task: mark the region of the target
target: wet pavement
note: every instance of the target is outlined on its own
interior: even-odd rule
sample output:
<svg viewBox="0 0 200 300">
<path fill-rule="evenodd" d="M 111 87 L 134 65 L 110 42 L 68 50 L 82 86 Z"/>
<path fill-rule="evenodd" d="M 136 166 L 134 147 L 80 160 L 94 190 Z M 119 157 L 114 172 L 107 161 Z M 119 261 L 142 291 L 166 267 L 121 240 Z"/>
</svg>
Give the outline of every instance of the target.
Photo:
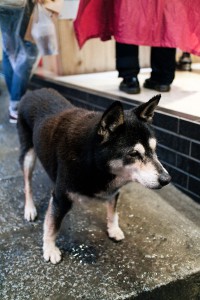
<svg viewBox="0 0 200 300">
<path fill-rule="evenodd" d="M 65 218 L 57 243 L 63 253 L 63 258 L 60 264 L 54 265 L 44 262 L 42 255 L 42 226 L 52 185 L 38 162 L 33 179 L 33 193 L 38 212 L 38 219 L 34 222 L 29 223 L 23 219 L 24 196 L 23 189 L 23 178 L 18 162 L 19 147 L 16 126 L 8 123 L 7 107 L 8 103 L 8 97 L 2 78 L 0 84 L 2 91 L 0 98 L 0 299 L 16 300 L 31 299 L 66 300 L 84 299 L 91 300 L 111 300 L 124 299 L 195 300 L 200 299 L 200 229 L 199 206 L 171 185 L 157 192 L 146 189 L 137 184 L 129 184 L 122 191 L 118 210 L 120 218 L 120 224 L 125 234 L 125 240 L 119 243 L 115 243 L 108 239 L 106 232 L 106 211 L 105 204 L 91 201 L 75 205 L 69 215 Z"/>
</svg>

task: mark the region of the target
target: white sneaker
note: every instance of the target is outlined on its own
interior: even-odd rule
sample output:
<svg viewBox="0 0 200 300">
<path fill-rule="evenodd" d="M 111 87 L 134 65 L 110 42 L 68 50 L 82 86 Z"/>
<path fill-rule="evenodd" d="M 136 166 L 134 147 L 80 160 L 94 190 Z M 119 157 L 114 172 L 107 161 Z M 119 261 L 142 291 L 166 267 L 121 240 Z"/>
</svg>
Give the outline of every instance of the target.
<svg viewBox="0 0 200 300">
<path fill-rule="evenodd" d="M 17 110 L 15 110 L 9 109 L 9 122 L 13 124 L 16 124 L 17 123 L 18 115 Z"/>
</svg>

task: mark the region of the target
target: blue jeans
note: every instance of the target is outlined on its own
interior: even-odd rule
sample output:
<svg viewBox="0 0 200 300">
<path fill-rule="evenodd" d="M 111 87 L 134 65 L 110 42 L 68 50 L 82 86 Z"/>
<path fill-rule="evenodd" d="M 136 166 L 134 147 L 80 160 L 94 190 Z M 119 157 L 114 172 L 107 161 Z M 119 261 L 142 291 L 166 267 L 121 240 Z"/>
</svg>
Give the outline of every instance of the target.
<svg viewBox="0 0 200 300">
<path fill-rule="evenodd" d="M 37 58 L 38 51 L 36 46 L 30 42 L 24 41 L 20 35 L 21 25 L 24 12 L 24 8 L 5 8 L 0 7 L 0 24 L 2 35 L 3 57 L 2 61 L 3 71 L 5 78 L 6 83 L 10 96 L 10 101 L 19 101 L 27 89 L 32 69 L 33 66 Z"/>
</svg>

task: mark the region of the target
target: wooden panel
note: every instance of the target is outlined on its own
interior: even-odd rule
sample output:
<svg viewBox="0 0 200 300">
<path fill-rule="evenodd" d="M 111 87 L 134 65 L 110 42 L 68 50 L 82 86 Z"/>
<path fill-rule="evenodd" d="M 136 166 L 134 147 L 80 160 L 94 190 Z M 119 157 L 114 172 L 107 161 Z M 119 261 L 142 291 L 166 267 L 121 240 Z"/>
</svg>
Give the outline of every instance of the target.
<svg viewBox="0 0 200 300">
<path fill-rule="evenodd" d="M 140 46 L 139 49 L 139 59 L 140 67 L 142 68 L 146 67 L 150 67 L 150 49 L 152 49 L 148 46 Z"/>
<path fill-rule="evenodd" d="M 58 30 L 59 45 L 60 51 L 58 56 L 44 57 L 43 60 L 43 65 L 46 70 L 51 71 L 59 75 L 67 75 L 97 72 L 115 70 L 115 44 L 113 40 L 103 42 L 98 39 L 92 39 L 86 42 L 82 49 L 79 49 L 75 36 L 73 26 L 73 20 L 59 20 L 57 28 Z"/>
</svg>

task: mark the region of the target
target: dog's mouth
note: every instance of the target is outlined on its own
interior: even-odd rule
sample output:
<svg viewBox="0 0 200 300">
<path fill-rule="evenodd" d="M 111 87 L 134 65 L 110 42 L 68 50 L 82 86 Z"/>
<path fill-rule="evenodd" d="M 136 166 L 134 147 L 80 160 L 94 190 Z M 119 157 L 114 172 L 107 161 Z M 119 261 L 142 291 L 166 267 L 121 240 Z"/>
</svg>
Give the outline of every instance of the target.
<svg viewBox="0 0 200 300">
<path fill-rule="evenodd" d="M 163 186 L 159 184 L 159 185 L 152 187 L 148 187 L 147 185 L 147 188 L 154 190 L 158 190 L 162 188 Z"/>
<path fill-rule="evenodd" d="M 136 178 L 135 180 L 134 178 L 134 182 L 136 182 L 141 184 L 145 187 L 149 189 L 156 190 L 158 190 L 162 188 L 168 184 L 169 184 L 171 180 L 171 176 L 169 174 L 163 178 L 159 177 L 157 182 L 156 183 L 154 182 L 146 182 L 142 180 L 140 180 Z"/>
</svg>

